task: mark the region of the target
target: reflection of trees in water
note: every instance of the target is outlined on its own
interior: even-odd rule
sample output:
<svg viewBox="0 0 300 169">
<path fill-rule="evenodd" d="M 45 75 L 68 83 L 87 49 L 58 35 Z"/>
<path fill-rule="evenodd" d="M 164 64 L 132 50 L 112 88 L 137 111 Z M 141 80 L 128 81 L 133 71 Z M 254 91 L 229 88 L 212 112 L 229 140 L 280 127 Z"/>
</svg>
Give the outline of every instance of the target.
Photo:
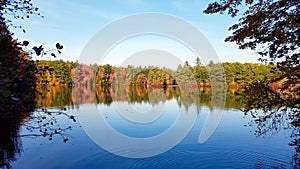
<svg viewBox="0 0 300 169">
<path fill-rule="evenodd" d="M 177 101 L 177 102 L 179 105 L 180 106 L 184 106 L 184 107 L 187 111 L 189 107 L 193 104 L 195 104 L 198 108 L 200 105 L 200 100 L 199 89 L 197 88 L 191 88 L 185 87 L 187 88 L 181 88 L 180 93 L 180 97 Z"/>
<path fill-rule="evenodd" d="M 36 107 L 57 107 L 64 108 L 65 106 L 69 106 L 73 105 L 72 94 L 72 88 L 64 86 L 38 86 L 37 90 L 36 103 Z"/>
<path fill-rule="evenodd" d="M 127 92 L 127 96 L 125 100 L 121 100 L 124 101 L 128 101 L 130 103 L 136 103 L 149 102 L 149 97 L 148 93 L 149 95 L 148 89 L 144 86 L 136 85 L 138 86 L 131 86 L 129 87 Z M 118 92 L 124 93 L 121 91 L 115 91 Z M 118 100 L 118 98 L 113 98 L 116 99 Z"/>
<path fill-rule="evenodd" d="M 18 136 L 19 131 L 20 123 L 22 120 L 22 113 L 8 112 L 7 113 L 0 116 L 0 167 L 9 168 L 10 168 L 10 163 L 15 160 L 16 160 L 16 154 L 19 154 L 21 151 L 21 147 L 22 147 L 20 139 Z"/>
<path fill-rule="evenodd" d="M 187 110 L 191 105 L 195 105 L 198 107 L 205 106 L 210 107 L 219 105 L 212 105 L 212 90 L 209 88 L 205 88 L 189 87 L 183 88 L 175 87 L 155 88 L 147 87 L 144 85 L 134 85 L 130 86 L 122 85 L 112 85 L 110 86 L 99 86 L 89 87 L 83 86 L 67 87 L 49 86 L 39 91 L 40 94 L 36 97 L 37 103 L 37 107 L 58 107 L 62 108 L 66 106 L 70 106 L 73 107 L 74 105 L 79 106 L 80 104 L 91 103 L 100 104 L 98 103 L 109 105 L 114 101 L 121 101 L 125 102 L 134 103 L 150 102 L 151 97 L 151 103 L 154 104 L 168 100 L 175 99 L 179 106 L 184 106 Z M 226 100 L 225 107 L 228 108 L 240 109 L 243 108 L 243 98 L 242 91 L 227 91 L 226 96 Z"/>
<path fill-rule="evenodd" d="M 249 122 L 249 125 L 255 125 L 257 128 L 255 132 L 256 136 L 262 137 L 275 134 L 283 130 L 290 131 L 290 136 L 292 140 L 289 145 L 294 146 L 295 150 L 293 161 L 294 166 L 300 166 L 300 107 L 299 103 L 300 103 L 299 97 L 292 97 L 289 95 L 284 95 L 281 93 L 270 88 L 267 83 L 253 83 L 252 85 L 247 87 L 243 95 L 245 104 L 244 110 L 245 114 L 251 116 L 253 120 Z"/>
<path fill-rule="evenodd" d="M 102 87 L 98 86 L 95 91 L 96 101 L 97 104 L 101 103 L 104 104 L 109 105 L 113 102 L 112 95 L 113 95 L 111 86 L 106 86 Z"/>
<path fill-rule="evenodd" d="M 80 86 L 76 86 L 72 88 L 68 88 L 68 90 L 72 90 L 72 92 L 63 92 L 67 95 L 57 94 L 48 94 L 53 97 L 46 97 L 44 102 L 56 103 L 59 101 L 51 100 L 47 101 L 47 98 L 51 99 L 64 100 L 68 102 L 64 103 L 67 105 L 73 102 L 77 107 L 81 104 L 89 103 L 100 104 L 98 103 L 109 105 L 114 101 L 119 101 L 131 103 L 140 103 L 144 102 L 146 103 L 157 104 L 169 100 L 176 99 L 178 106 L 184 106 L 185 109 L 187 109 L 192 105 L 196 105 L 199 112 L 202 105 L 203 106 L 211 107 L 215 107 L 220 106 L 212 103 L 212 91 L 210 88 L 206 88 L 188 87 L 190 86 L 182 87 L 176 87 L 154 88 L 148 87 L 144 85 L 112 85 L 108 86 L 98 86 L 90 87 Z M 238 109 L 243 108 L 243 103 L 241 91 L 227 91 L 225 107 L 230 108 Z M 61 99 L 58 97 L 71 97 L 71 100 L 65 99 Z M 62 106 L 62 103 L 56 105 L 52 103 L 52 106 Z M 56 91 L 51 89 L 47 92 Z"/>
</svg>

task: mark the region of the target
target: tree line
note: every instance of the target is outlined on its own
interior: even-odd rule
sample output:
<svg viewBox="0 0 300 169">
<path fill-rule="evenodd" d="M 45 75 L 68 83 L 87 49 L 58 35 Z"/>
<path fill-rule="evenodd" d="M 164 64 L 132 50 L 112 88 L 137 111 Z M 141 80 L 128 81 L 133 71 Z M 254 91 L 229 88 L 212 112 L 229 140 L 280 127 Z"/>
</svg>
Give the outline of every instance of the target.
<svg viewBox="0 0 300 169">
<path fill-rule="evenodd" d="M 226 84 L 234 88 L 256 82 L 269 81 L 278 77 L 283 73 L 275 66 L 270 64 L 246 63 L 240 63 L 236 62 L 232 63 L 224 62 L 226 63 L 221 63 L 205 65 L 197 64 L 195 66 L 191 66 L 187 61 L 182 65 L 178 65 L 176 70 L 165 68 L 161 68 L 153 66 L 143 67 L 138 66 L 116 67 L 108 64 L 102 65 L 87 65 L 76 62 L 72 62 L 60 60 L 50 61 L 40 60 L 38 61 L 33 61 L 36 67 L 35 71 L 36 81 L 37 85 L 48 85 L 52 86 L 61 85 L 66 85 L 70 86 L 79 85 L 98 85 L 102 86 L 113 85 L 143 85 L 153 87 L 164 87 L 178 85 L 178 84 L 197 85 L 200 87 L 210 87 L 212 84 L 210 79 L 214 76 L 218 76 L 219 67 L 223 67 L 223 73 L 226 79 Z M 214 74 L 209 75 L 209 72 L 214 72 Z"/>
</svg>

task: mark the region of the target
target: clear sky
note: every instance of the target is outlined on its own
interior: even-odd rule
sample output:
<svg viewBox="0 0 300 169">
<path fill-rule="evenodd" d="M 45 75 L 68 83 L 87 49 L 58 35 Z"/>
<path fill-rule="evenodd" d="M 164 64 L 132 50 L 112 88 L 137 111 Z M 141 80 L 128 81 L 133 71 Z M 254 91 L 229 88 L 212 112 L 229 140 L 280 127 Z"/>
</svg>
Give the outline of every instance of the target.
<svg viewBox="0 0 300 169">
<path fill-rule="evenodd" d="M 42 44 L 48 48 L 53 48 L 56 43 L 60 42 L 64 47 L 62 55 L 57 58 L 67 60 L 77 60 L 84 46 L 95 33 L 105 26 L 122 17 L 134 14 L 148 12 L 155 12 L 169 14 L 179 17 L 193 24 L 204 34 L 216 51 L 218 56 L 222 62 L 257 62 L 258 55 L 254 51 L 246 50 L 239 50 L 237 46 L 233 43 L 225 43 L 224 40 L 230 34 L 228 27 L 237 22 L 237 18 L 231 18 L 230 16 L 217 14 L 209 15 L 204 14 L 203 11 L 211 1 L 199 0 L 91 0 L 87 1 L 79 0 L 53 0 L 43 1 L 33 0 L 33 3 L 38 7 L 40 12 L 44 17 L 33 16 L 29 19 L 14 22 L 21 25 L 26 29 L 26 34 L 19 30 L 13 30 L 15 37 L 19 40 L 29 40 L 32 45 L 37 45 Z"/>
</svg>

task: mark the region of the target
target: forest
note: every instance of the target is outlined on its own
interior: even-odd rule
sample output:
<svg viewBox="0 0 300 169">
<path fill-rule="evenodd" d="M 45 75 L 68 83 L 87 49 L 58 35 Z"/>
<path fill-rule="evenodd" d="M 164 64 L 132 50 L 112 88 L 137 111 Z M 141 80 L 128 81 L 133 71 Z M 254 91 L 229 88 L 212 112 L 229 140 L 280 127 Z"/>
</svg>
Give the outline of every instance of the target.
<svg viewBox="0 0 300 169">
<path fill-rule="evenodd" d="M 205 65 L 197 64 L 195 66 L 191 66 L 187 61 L 182 65 L 178 65 L 176 70 L 165 68 L 161 68 L 153 66 L 143 67 L 136 67 L 132 66 L 122 67 L 116 67 L 108 64 L 102 65 L 87 65 L 76 62 L 72 62 L 60 60 L 50 61 L 42 60 L 34 61 L 35 68 L 36 84 L 39 85 L 53 86 L 62 85 L 68 86 L 81 85 L 87 86 L 88 85 L 98 85 L 102 86 L 115 85 L 144 85 L 150 87 L 164 87 L 177 85 L 179 83 L 184 83 L 192 85 L 193 80 L 198 87 L 209 87 L 213 85 L 210 80 L 209 71 L 215 71 L 216 67 L 221 66 L 224 70 L 224 75 L 226 79 L 226 83 L 229 88 L 239 88 L 241 89 L 248 84 L 255 82 L 259 82 L 270 81 L 275 79 L 282 75 L 282 73 L 276 66 L 269 64 L 269 65 L 254 63 L 227 63 L 229 62 Z M 275 87 L 281 83 L 279 82 L 271 84 Z"/>
</svg>

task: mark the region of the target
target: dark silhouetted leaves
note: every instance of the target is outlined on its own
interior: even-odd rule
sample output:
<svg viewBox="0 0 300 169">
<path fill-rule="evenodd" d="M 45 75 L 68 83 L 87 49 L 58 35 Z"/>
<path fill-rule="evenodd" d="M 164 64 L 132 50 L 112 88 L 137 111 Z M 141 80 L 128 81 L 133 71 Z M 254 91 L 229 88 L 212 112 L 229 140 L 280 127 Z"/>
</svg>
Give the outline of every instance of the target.
<svg viewBox="0 0 300 169">
<path fill-rule="evenodd" d="M 56 43 L 56 48 L 59 50 L 63 49 L 63 46 L 58 43 Z"/>
<path fill-rule="evenodd" d="M 35 46 L 32 48 L 36 54 L 36 55 L 40 56 L 42 52 L 44 49 L 41 44 L 40 47 L 36 48 L 38 47 Z"/>
<path fill-rule="evenodd" d="M 24 42 L 23 40 L 23 45 L 26 46 L 30 45 L 29 44 L 29 42 L 25 40 Z"/>
</svg>

